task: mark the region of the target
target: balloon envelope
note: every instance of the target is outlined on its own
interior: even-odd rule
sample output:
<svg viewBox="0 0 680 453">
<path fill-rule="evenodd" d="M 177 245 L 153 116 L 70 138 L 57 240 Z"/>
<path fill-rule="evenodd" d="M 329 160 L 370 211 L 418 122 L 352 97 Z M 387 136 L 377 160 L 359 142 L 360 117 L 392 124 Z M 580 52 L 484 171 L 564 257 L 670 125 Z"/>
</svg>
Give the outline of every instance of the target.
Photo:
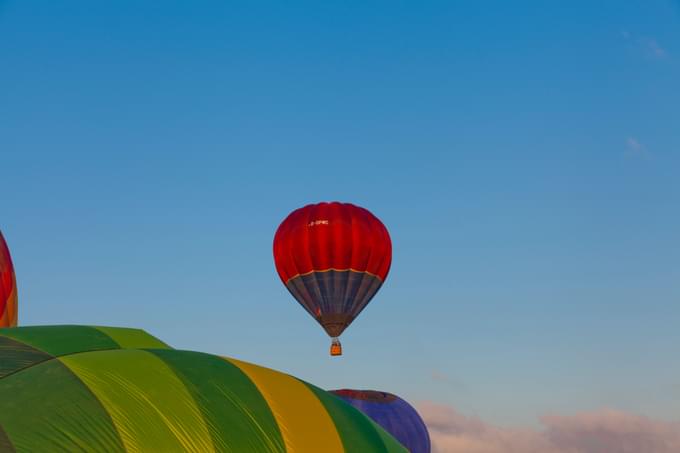
<svg viewBox="0 0 680 453">
<path fill-rule="evenodd" d="M 15 274 L 9 250 L 1 231 L 0 234 L 0 327 L 13 327 L 17 325 L 18 303 L 17 291 Z"/>
<path fill-rule="evenodd" d="M 398 440 L 412 453 L 430 453 L 431 445 L 428 431 L 422 419 L 415 409 L 405 401 L 397 396 L 390 393 L 370 390 L 358 390 L 342 389 L 330 392 L 335 394 L 370 417 Z"/>
<path fill-rule="evenodd" d="M 273 249 L 276 268 L 282 281 L 293 296 L 331 337 L 338 337 L 369 303 L 384 282 L 390 269 L 392 253 L 391 241 L 388 231 L 381 221 L 366 209 L 347 203 L 332 202 L 328 203 L 311 204 L 292 212 L 280 225 L 275 235 Z"/>
<path fill-rule="evenodd" d="M 53 452 L 57 451 L 130 452 L 273 452 L 320 453 L 369 452 L 404 453 L 405 449 L 390 435 L 359 411 L 319 388 L 283 373 L 237 360 L 198 352 L 174 350 L 156 338 L 140 330 L 94 326 L 40 326 L 0 329 L 0 452 Z"/>
</svg>

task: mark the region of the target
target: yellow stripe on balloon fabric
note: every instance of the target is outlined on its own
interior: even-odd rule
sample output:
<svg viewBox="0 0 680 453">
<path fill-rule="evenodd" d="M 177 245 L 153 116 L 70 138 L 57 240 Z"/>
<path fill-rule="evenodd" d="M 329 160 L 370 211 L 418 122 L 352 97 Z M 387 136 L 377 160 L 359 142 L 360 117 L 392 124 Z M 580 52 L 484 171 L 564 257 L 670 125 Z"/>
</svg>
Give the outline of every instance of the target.
<svg viewBox="0 0 680 453">
<path fill-rule="evenodd" d="M 267 402 L 275 417 L 281 432 L 288 452 L 295 453 L 327 453 L 344 452 L 343 444 L 332 420 L 322 404 L 312 392 L 300 381 L 288 375 L 269 369 L 232 359 L 224 358 L 241 369 L 256 386 Z"/>
<path fill-rule="evenodd" d="M 153 354 L 139 350 L 112 350 L 90 352 L 60 357 L 61 361 L 83 381 L 110 414 L 127 452 L 187 452 L 206 453 L 215 451 L 210 434 L 200 410 L 182 382 L 164 362 Z"/>
</svg>

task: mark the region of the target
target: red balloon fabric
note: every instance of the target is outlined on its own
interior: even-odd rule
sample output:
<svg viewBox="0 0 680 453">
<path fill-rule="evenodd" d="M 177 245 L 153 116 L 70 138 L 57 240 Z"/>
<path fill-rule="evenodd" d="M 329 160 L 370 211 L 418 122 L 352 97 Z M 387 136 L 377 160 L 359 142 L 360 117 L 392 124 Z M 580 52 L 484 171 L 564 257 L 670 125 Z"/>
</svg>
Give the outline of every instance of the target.
<svg viewBox="0 0 680 453">
<path fill-rule="evenodd" d="M 280 278 L 297 301 L 318 321 L 331 337 L 338 337 L 367 305 L 376 293 L 388 275 L 391 263 L 392 252 L 391 241 L 388 231 L 381 221 L 366 209 L 347 203 L 324 203 L 306 205 L 292 212 L 280 225 L 275 235 L 273 249 L 276 268 Z"/>
<path fill-rule="evenodd" d="M 13 266 L 8 247 L 1 232 L 0 233 L 0 328 L 5 327 L 13 327 L 17 325 L 17 295 L 16 280 Z"/>
</svg>

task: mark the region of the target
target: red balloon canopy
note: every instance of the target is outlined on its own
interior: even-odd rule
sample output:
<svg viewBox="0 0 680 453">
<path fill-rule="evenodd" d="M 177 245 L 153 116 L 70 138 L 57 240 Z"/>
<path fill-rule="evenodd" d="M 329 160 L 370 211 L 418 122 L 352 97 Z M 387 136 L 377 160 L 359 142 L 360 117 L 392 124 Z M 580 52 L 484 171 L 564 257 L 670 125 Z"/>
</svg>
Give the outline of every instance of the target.
<svg viewBox="0 0 680 453">
<path fill-rule="evenodd" d="M 8 247 L 1 232 L 0 233 L 0 328 L 5 327 L 13 327 L 17 325 L 17 295 L 16 280 L 13 266 Z"/>
<path fill-rule="evenodd" d="M 273 245 L 275 265 L 281 280 L 295 298 L 322 326 L 331 337 L 338 337 L 366 306 L 376 293 L 386 278 L 390 268 L 392 251 L 389 233 L 381 221 L 366 209 L 347 203 L 332 202 L 328 203 L 311 204 L 292 212 L 281 224 L 276 232 Z"/>
</svg>

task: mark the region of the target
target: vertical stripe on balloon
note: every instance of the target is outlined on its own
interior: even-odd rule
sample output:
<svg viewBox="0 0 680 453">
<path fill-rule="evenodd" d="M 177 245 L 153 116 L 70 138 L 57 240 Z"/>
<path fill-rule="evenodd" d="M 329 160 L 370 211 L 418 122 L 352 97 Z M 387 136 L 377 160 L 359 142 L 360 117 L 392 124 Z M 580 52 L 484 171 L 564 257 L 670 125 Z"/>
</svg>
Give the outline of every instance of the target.
<svg viewBox="0 0 680 453">
<path fill-rule="evenodd" d="M 318 452 L 319 445 L 323 445 L 323 453 L 341 453 L 345 451 L 340 437 L 332 420 L 319 400 L 302 382 L 290 376 L 262 367 L 233 359 L 225 359 L 239 367 L 255 384 L 268 403 L 279 425 L 288 452 Z"/>
<path fill-rule="evenodd" d="M 182 451 L 194 453 L 209 453 L 215 451 L 208 427 L 199 408 L 184 384 L 162 360 L 147 351 L 125 349 L 119 350 L 90 352 L 66 356 L 59 359 L 87 385 L 111 416 L 127 451 L 134 452 L 156 451 L 161 452 Z M 136 414 L 133 419 L 129 414 Z"/>
</svg>

